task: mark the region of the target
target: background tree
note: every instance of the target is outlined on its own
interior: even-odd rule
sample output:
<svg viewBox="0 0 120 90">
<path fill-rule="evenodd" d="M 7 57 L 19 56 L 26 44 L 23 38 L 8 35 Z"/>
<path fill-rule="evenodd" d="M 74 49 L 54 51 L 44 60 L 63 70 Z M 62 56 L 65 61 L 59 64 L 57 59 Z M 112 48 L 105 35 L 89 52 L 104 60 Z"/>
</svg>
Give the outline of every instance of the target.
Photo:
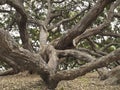
<svg viewBox="0 0 120 90">
<path fill-rule="evenodd" d="M 120 80 L 119 74 L 120 75 L 120 45 L 120 24 L 119 20 L 120 16 L 119 10 L 120 11 L 119 3 L 120 5 L 120 0 L 62 0 L 0 0 L 0 6 L 1 4 L 0 11 L 1 15 L 0 16 L 0 60 L 1 66 L 6 68 L 5 72 L 0 73 L 0 75 L 4 75 L 15 74 L 27 70 L 31 73 L 36 73 L 40 75 L 43 80 L 46 84 L 46 89 L 50 90 L 54 90 L 57 86 L 58 83 L 62 80 L 71 80 L 79 76 L 85 75 L 87 73 L 95 69 L 97 70 L 103 80 L 106 79 L 106 83 L 118 83 Z M 104 73 L 102 67 L 110 68 L 111 70 Z M 114 75 L 113 72 L 117 72 Z"/>
</svg>

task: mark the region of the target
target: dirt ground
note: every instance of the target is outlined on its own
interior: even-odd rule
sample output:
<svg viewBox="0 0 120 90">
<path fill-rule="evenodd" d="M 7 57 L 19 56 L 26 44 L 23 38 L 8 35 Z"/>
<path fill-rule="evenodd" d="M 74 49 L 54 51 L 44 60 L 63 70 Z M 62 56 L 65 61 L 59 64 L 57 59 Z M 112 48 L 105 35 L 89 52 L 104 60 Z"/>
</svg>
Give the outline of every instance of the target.
<svg viewBox="0 0 120 90">
<path fill-rule="evenodd" d="M 108 85 L 104 85 L 103 82 L 98 79 L 98 74 L 94 72 L 95 73 L 89 73 L 82 77 L 79 77 L 73 80 L 67 81 L 62 81 L 59 83 L 57 88 L 55 89 L 58 90 L 120 90 L 120 85 L 113 85 L 115 86 Z M 18 75 L 5 76 L 1 76 L 0 79 L 0 90 L 43 90 L 44 85 L 42 81 L 38 75 L 32 75 L 16 74 Z"/>
</svg>

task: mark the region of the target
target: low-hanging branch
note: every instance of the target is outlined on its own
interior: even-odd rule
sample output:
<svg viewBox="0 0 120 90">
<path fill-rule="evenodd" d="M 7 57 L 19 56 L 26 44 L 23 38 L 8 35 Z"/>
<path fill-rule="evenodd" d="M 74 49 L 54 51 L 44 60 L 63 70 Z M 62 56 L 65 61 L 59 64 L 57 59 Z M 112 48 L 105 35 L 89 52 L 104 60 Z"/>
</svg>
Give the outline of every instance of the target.
<svg viewBox="0 0 120 90">
<path fill-rule="evenodd" d="M 88 54 L 84 52 L 72 49 L 67 49 L 69 50 L 57 50 L 58 56 L 61 57 L 65 57 L 69 56 L 74 57 L 77 59 L 82 60 L 80 61 L 90 62 L 95 59 L 95 58 Z"/>
<path fill-rule="evenodd" d="M 120 59 L 120 48 L 107 55 L 95 60 L 95 61 L 88 63 L 76 69 L 70 70 L 64 70 L 56 73 L 53 77 L 56 81 L 57 78 L 58 81 L 65 80 L 72 80 L 77 77 L 80 76 L 82 76 L 91 71 L 94 69 L 100 68 L 106 66 L 110 63 L 114 61 L 116 61 Z"/>
</svg>

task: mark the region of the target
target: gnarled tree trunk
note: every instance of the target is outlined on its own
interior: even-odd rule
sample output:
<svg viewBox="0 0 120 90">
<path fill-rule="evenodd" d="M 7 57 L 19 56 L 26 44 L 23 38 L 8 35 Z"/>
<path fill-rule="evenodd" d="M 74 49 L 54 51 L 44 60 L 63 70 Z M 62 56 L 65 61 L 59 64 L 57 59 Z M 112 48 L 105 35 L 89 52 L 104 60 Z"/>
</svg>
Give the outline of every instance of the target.
<svg viewBox="0 0 120 90">
<path fill-rule="evenodd" d="M 76 39 L 78 43 L 78 39 L 85 38 L 94 46 L 92 40 L 86 37 L 99 33 L 100 33 L 101 30 L 107 27 L 110 23 L 114 15 L 110 13 L 114 11 L 115 7 L 116 7 L 120 4 L 120 0 L 98 0 L 98 2 L 92 7 L 88 9 L 90 9 L 73 28 L 64 35 L 59 38 L 61 39 L 56 39 L 58 40 L 51 43 L 47 42 L 48 33 L 53 27 L 53 30 L 55 26 L 59 26 L 63 23 L 72 19 L 66 19 L 62 21 L 61 21 L 53 26 L 50 26 L 51 21 L 55 19 L 53 18 L 56 17 L 56 12 L 55 14 L 52 10 L 52 5 L 50 4 L 54 3 L 50 0 L 47 0 L 48 15 L 47 13 L 46 18 L 46 19 L 40 23 L 39 21 L 34 20 L 27 15 L 27 14 L 24 7 L 23 6 L 23 1 L 25 0 L 0 0 L 0 4 L 9 4 L 10 6 L 15 8 L 17 12 L 20 16 L 17 20 L 18 27 L 20 31 L 20 37 L 22 41 L 22 47 L 16 43 L 14 39 L 9 35 L 8 31 L 4 30 L 5 29 L 0 29 L 0 60 L 1 60 L 7 63 L 12 69 L 11 69 L 6 72 L 4 72 L 0 75 L 13 74 L 26 70 L 39 74 L 45 83 L 46 87 L 46 90 L 55 90 L 55 87 L 56 89 L 58 83 L 63 80 L 72 80 L 80 76 L 82 76 L 91 71 L 95 69 L 101 68 L 106 66 L 110 64 L 112 62 L 116 61 L 120 59 L 120 48 L 119 48 L 108 54 L 101 52 L 97 50 L 92 47 L 95 53 L 91 53 L 94 54 L 93 56 L 85 52 L 80 51 L 74 48 L 73 47 L 73 39 L 74 39 L 78 36 L 80 37 Z M 40 30 L 41 29 L 39 38 L 40 44 L 40 49 L 38 52 L 34 52 L 30 42 L 29 37 L 26 26 L 28 22 L 28 21 L 36 23 L 40 26 Z M 86 64 L 74 69 L 57 71 L 57 68 L 60 63 L 64 61 L 60 61 L 62 57 L 67 57 L 69 56 L 74 57 L 80 60 L 87 62 Z M 110 8 L 109 14 L 106 21 L 105 22 L 96 28 L 86 30 L 97 18 L 104 10 L 104 8 L 108 5 L 112 4 L 113 3 Z M 107 74 L 103 75 L 108 81 L 112 79 L 115 82 L 119 81 L 120 79 L 118 76 L 120 75 L 120 68 L 119 66 L 114 69 L 107 73 Z M 99 58 L 94 57 L 99 55 Z M 90 31 L 94 33 L 89 33 Z"/>
</svg>

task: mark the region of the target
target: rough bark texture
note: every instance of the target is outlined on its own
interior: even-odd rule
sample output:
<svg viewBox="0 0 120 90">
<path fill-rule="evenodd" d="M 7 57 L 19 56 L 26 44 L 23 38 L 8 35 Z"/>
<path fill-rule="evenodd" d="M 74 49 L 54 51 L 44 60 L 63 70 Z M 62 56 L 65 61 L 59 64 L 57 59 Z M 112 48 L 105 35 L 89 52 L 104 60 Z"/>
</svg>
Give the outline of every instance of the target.
<svg viewBox="0 0 120 90">
<path fill-rule="evenodd" d="M 120 84 L 120 66 L 118 66 L 116 67 L 110 71 L 108 71 L 108 72 L 103 74 L 101 78 L 101 80 L 105 80 L 104 83 L 107 84 L 113 84 L 111 85 L 115 84 L 113 85 L 118 84 Z"/>
<path fill-rule="evenodd" d="M 92 70 L 100 68 L 105 67 L 111 63 L 120 60 L 120 48 L 118 48 L 109 54 L 105 52 L 104 51 L 114 43 L 111 43 L 103 48 L 100 51 L 96 49 L 96 44 L 88 37 L 90 36 L 98 34 L 107 35 L 111 36 L 111 33 L 102 32 L 110 23 L 111 22 L 113 17 L 120 17 L 114 13 L 114 9 L 120 4 L 120 0 L 98 0 L 98 1 L 94 6 L 90 7 L 88 7 L 76 15 L 72 18 L 64 19 L 59 22 L 56 24 L 51 23 L 57 16 L 61 16 L 62 11 L 59 13 L 55 13 L 55 12 L 52 7 L 53 2 L 50 0 L 45 1 L 46 4 L 47 2 L 47 7 L 48 11 L 47 12 L 46 19 L 42 21 L 37 20 L 33 18 L 28 15 L 27 14 L 24 7 L 24 0 L 0 0 L 0 5 L 8 4 L 16 10 L 16 15 L 20 16 L 18 17 L 20 18 L 16 18 L 16 23 L 18 27 L 22 44 L 21 46 L 16 43 L 14 39 L 10 36 L 9 32 L 1 28 L 0 31 L 0 61 L 6 62 L 12 69 L 7 70 L 7 71 L 0 74 L 1 75 L 13 74 L 18 73 L 18 72 L 27 70 L 31 72 L 33 71 L 40 75 L 46 85 L 46 90 L 55 90 L 55 87 L 56 89 L 58 83 L 62 80 L 71 80 L 84 75 Z M 85 13 L 85 14 L 78 23 L 74 25 L 74 27 L 69 30 L 65 35 L 63 35 L 54 41 L 52 42 L 48 42 L 48 35 L 51 31 L 52 30 L 56 28 L 59 29 L 60 25 L 70 21 L 78 17 L 81 13 Z M 27 24 L 28 24 L 31 23 L 37 24 L 40 30 L 39 33 L 39 40 L 40 46 L 38 52 L 34 51 L 32 46 L 31 45 L 29 31 L 27 31 Z M 65 61 L 67 59 L 61 60 L 62 59 L 67 57 L 75 57 L 73 58 L 78 59 L 81 61 L 87 62 L 86 64 L 79 67 L 75 69 L 66 70 L 62 70 L 58 71 L 57 66 L 61 63 Z M 107 19 L 101 24 L 97 27 L 90 29 L 88 29 L 89 27 L 97 18 L 104 10 L 104 8 L 108 6 L 109 4 L 110 8 L 107 14 L 108 14 Z M 120 80 L 119 76 L 120 74 L 119 72 L 120 68 L 119 66 L 114 69 L 107 73 L 107 74 L 103 75 L 104 79 L 107 79 L 107 81 L 111 80 L 111 78 L 116 82 Z M 76 44 L 78 44 L 81 40 L 86 38 L 86 39 L 92 48 L 89 50 L 84 48 L 78 49 L 77 50 Z M 118 34 L 112 34 L 112 36 L 116 37 L 120 37 L 120 35 Z M 85 10 L 90 10 L 86 13 Z M 113 44 L 118 45 L 118 42 Z M 60 1 L 64 3 L 65 0 Z M 73 43 L 75 47 L 73 49 Z"/>
<path fill-rule="evenodd" d="M 79 23 L 74 26 L 75 27 L 71 29 L 69 33 L 68 33 L 62 37 L 61 38 L 55 47 L 57 49 L 66 49 L 67 47 L 72 45 L 72 42 L 74 38 L 81 34 L 91 25 L 94 20 L 96 20 L 97 16 L 103 11 L 105 6 L 106 6 L 110 3 L 114 1 L 115 0 L 100 0 L 95 4 L 97 5 L 93 6 L 91 10 L 81 19 Z M 64 42 L 65 41 L 67 42 Z"/>
</svg>

